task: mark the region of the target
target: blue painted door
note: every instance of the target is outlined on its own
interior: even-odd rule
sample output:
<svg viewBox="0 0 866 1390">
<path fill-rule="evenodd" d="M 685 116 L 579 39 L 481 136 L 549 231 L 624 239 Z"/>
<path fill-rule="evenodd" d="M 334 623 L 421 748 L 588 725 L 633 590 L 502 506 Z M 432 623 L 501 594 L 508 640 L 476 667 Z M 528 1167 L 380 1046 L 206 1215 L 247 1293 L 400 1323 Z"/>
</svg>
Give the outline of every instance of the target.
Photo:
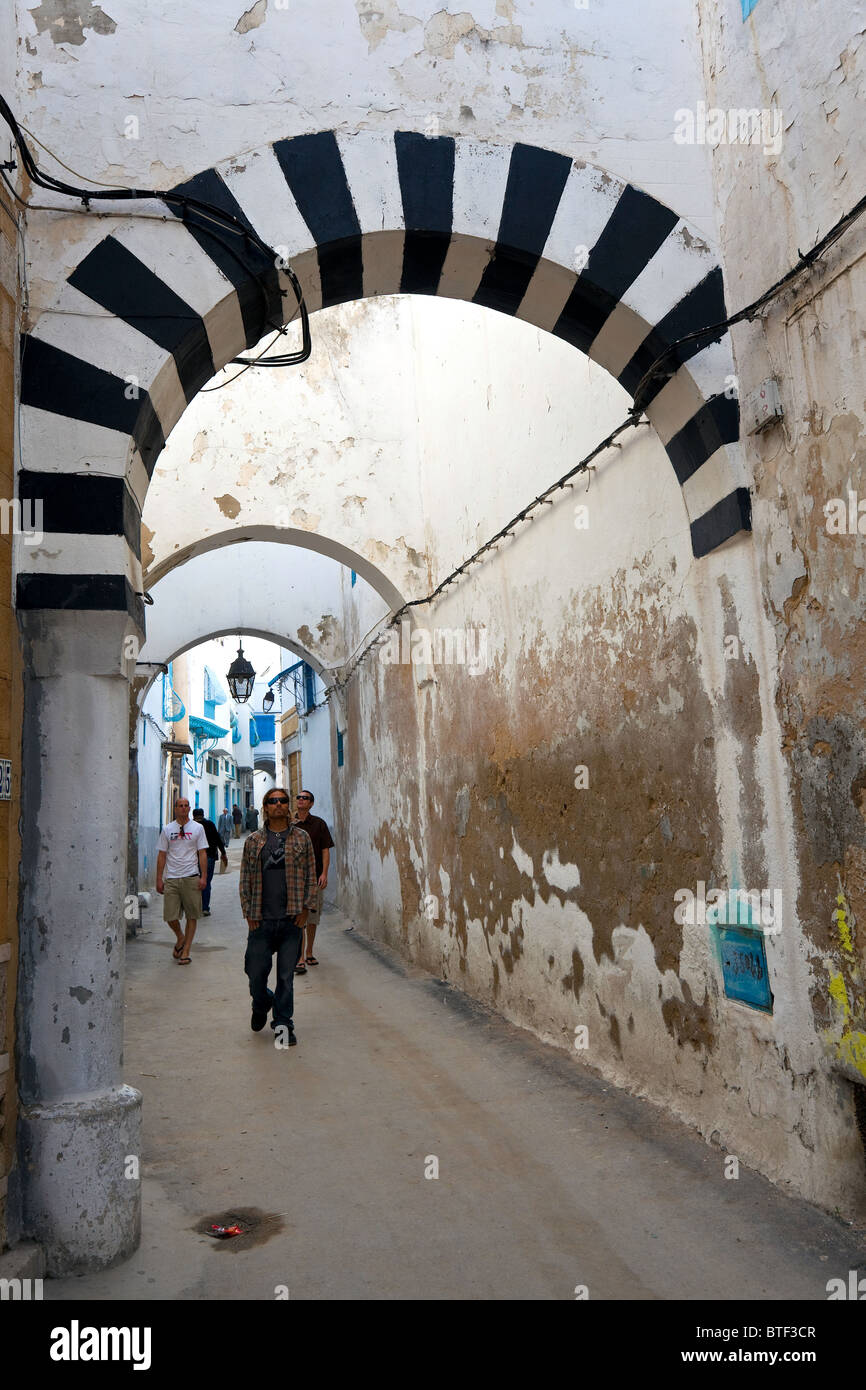
<svg viewBox="0 0 866 1390">
<path fill-rule="evenodd" d="M 216 786 L 210 785 L 208 792 L 208 818 L 215 822 L 217 818 L 216 809 Z"/>
</svg>

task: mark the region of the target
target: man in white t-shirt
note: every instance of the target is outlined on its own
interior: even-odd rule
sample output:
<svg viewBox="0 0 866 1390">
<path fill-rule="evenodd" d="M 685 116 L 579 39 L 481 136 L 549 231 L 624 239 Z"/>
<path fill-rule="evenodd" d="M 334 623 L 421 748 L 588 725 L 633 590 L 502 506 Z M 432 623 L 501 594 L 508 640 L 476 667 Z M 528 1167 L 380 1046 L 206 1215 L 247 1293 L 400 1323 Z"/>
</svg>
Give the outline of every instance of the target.
<svg viewBox="0 0 866 1390">
<path fill-rule="evenodd" d="M 190 949 L 202 911 L 202 893 L 207 883 L 207 865 L 206 861 L 207 839 L 203 827 L 190 817 L 189 799 L 179 798 L 174 805 L 175 819 L 163 828 L 159 836 L 156 879 L 157 892 L 164 895 L 163 917 L 175 933 L 177 943 L 173 953 L 175 960 L 182 964 L 190 963 Z M 181 931 L 180 920 L 182 911 L 186 919 L 185 933 Z"/>
</svg>

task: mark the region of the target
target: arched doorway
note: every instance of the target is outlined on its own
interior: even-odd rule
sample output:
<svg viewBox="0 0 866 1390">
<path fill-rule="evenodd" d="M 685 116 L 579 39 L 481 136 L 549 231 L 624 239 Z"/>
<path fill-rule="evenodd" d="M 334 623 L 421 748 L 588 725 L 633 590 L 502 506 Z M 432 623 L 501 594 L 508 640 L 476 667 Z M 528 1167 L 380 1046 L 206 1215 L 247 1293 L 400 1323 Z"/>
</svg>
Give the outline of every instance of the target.
<svg viewBox="0 0 866 1390">
<path fill-rule="evenodd" d="M 30 665 L 25 759 L 25 869 L 51 850 L 53 816 L 67 805 L 69 781 L 84 783 L 92 764 L 108 770 L 86 846 L 98 880 L 97 899 L 82 897 L 79 841 L 50 885 L 34 876 L 27 884 L 22 941 L 22 997 L 31 1020 L 22 1042 L 30 1065 L 22 1070 L 25 1142 L 40 1174 L 29 1194 L 28 1224 L 56 1253 L 80 1268 L 125 1254 L 137 1237 L 135 1194 L 122 1186 L 121 1154 L 136 1151 L 136 1095 L 120 1083 L 123 850 L 119 829 L 127 819 L 123 645 L 144 627 L 139 537 L 140 510 L 151 470 L 172 425 L 212 373 L 285 317 L 280 271 L 253 250 L 228 253 L 194 217 L 168 232 L 183 246 L 180 263 L 164 264 L 163 228 L 121 223 L 75 269 L 57 298 L 85 296 L 115 316 L 79 355 L 62 317 L 37 325 L 24 348 L 22 397 L 28 420 L 25 462 L 34 461 L 43 440 L 69 469 L 24 468 L 21 495 L 41 495 L 54 554 L 29 557 L 18 579 L 19 612 Z M 270 146 L 241 167 L 205 172 L 189 186 L 196 196 L 223 205 L 272 237 L 278 222 L 294 239 L 285 246 L 314 309 L 365 295 L 399 291 L 459 298 L 534 322 L 584 351 L 633 391 L 665 346 L 725 316 L 720 273 L 705 245 L 654 199 L 561 155 L 524 146 L 504 149 L 410 135 L 339 137 L 328 132 Z M 736 401 L 724 393 L 731 349 L 724 341 L 697 351 L 654 391 L 647 407 L 680 482 L 695 554 L 706 554 L 748 527 L 747 497 L 738 473 Z M 78 1186 L 56 1176 L 50 1154 L 84 1134 L 105 1153 L 98 1179 L 113 1214 L 111 1226 L 92 1234 L 94 1164 L 81 1149 Z M 42 762 L 50 731 L 63 728 L 73 709 L 87 731 L 62 779 Z M 76 940 L 70 1002 L 51 1018 L 57 968 L 67 970 L 70 903 Z M 99 475 L 80 463 L 90 451 L 104 462 Z M 119 377 L 114 368 L 120 347 L 129 372 Z"/>
</svg>

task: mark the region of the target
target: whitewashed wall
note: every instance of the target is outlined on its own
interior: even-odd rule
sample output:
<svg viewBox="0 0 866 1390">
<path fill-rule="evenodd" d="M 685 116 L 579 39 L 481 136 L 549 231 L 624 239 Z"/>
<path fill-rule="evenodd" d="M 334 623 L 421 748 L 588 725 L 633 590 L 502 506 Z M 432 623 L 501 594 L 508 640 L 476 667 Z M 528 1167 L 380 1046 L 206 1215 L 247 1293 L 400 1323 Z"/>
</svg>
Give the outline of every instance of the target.
<svg viewBox="0 0 866 1390">
<path fill-rule="evenodd" d="M 75 169 L 112 183 L 163 188 L 272 139 L 320 130 L 401 129 L 539 144 L 596 163 L 674 206 L 714 240 L 716 226 L 705 150 L 675 151 L 670 142 L 674 111 L 703 95 L 693 0 L 670 0 L 648 23 L 646 7 L 634 0 L 575 7 L 573 0 L 484 0 L 451 16 L 437 0 L 421 0 L 405 10 L 393 0 L 374 8 L 367 0 L 295 0 L 284 10 L 261 0 L 245 13 L 238 0 L 186 5 L 182 16 L 170 0 L 123 0 L 87 11 L 75 0 L 57 0 L 44 16 L 18 0 L 19 98 L 29 128 Z"/>
<path fill-rule="evenodd" d="M 742 400 L 769 376 L 778 382 L 784 419 L 747 442 L 747 462 L 752 475 L 755 561 L 780 669 L 773 696 L 784 743 L 783 773 L 789 786 L 794 847 L 792 886 L 804 932 L 815 1027 L 837 1080 L 837 1104 L 853 1129 L 852 1085 L 866 1088 L 866 822 L 860 790 L 866 778 L 866 703 L 860 647 L 866 610 L 863 537 L 856 527 L 866 439 L 866 369 L 862 325 L 866 308 L 866 221 L 862 216 L 755 323 L 738 326 L 733 335 Z M 866 155 L 861 134 L 866 72 L 866 6 L 801 4 L 793 0 L 760 0 L 745 25 L 722 0 L 699 0 L 707 105 L 718 109 L 755 108 L 778 114 L 782 137 L 769 153 L 724 138 L 713 152 L 712 167 L 720 219 L 722 251 L 732 310 L 748 303 L 790 270 L 861 199 L 866 178 Z M 827 525 L 834 498 L 844 509 L 847 524 L 839 535 Z M 852 530 L 847 521 L 852 495 L 855 520 Z"/>
</svg>

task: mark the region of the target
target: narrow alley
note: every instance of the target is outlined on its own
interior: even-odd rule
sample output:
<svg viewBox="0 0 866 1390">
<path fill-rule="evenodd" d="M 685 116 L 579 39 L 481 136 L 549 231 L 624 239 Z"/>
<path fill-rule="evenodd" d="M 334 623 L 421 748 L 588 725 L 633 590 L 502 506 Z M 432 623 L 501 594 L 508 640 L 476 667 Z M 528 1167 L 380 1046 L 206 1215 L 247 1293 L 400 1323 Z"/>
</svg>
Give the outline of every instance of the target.
<svg viewBox="0 0 866 1390">
<path fill-rule="evenodd" d="M 646 1342 L 620 1337 L 623 1318 L 663 1325 L 673 1362 L 716 1337 L 750 1360 L 766 1323 L 802 1303 L 821 1374 L 835 1355 L 839 1302 L 866 1302 L 866 546 L 866 154 L 862 139 L 866 28 L 861 5 L 775 0 L 665 1 L 569 0 L 382 0 L 13 0 L 0 7 L 0 1297 L 44 1319 L 41 1361 L 115 1360 L 183 1374 L 220 1348 L 225 1305 L 243 1299 L 245 1323 L 286 1330 L 283 1302 L 455 1302 L 589 1302 L 641 1369 Z M 81 1357 L 81 1301 L 97 1320 Z M 135 1360 L 133 1331 L 159 1343 Z"/>
<path fill-rule="evenodd" d="M 144 933 L 128 945 L 125 1074 L 144 1095 L 142 1246 L 121 1266 L 95 1275 L 52 1280 L 45 1286 L 47 1299 L 149 1300 L 394 1299 L 573 1300 L 584 1295 L 592 1300 L 822 1300 L 828 1280 L 862 1263 L 864 1246 L 856 1233 L 741 1166 L 737 1180 L 724 1178 L 726 1154 L 641 1100 L 593 1078 L 562 1054 L 367 940 L 336 908 L 326 912 L 317 942 L 320 965 L 295 981 L 296 1048 L 277 1048 L 271 1030 L 252 1034 L 243 958 L 244 927 L 237 899 L 239 842 L 232 842 L 229 873 L 215 878 L 212 916 L 198 927 L 191 967 L 180 969 L 171 962 L 172 937 L 153 909 L 143 915 Z M 203 1222 L 241 1213 L 262 1224 L 245 1237 L 220 1242 L 200 1232 Z"/>
</svg>

